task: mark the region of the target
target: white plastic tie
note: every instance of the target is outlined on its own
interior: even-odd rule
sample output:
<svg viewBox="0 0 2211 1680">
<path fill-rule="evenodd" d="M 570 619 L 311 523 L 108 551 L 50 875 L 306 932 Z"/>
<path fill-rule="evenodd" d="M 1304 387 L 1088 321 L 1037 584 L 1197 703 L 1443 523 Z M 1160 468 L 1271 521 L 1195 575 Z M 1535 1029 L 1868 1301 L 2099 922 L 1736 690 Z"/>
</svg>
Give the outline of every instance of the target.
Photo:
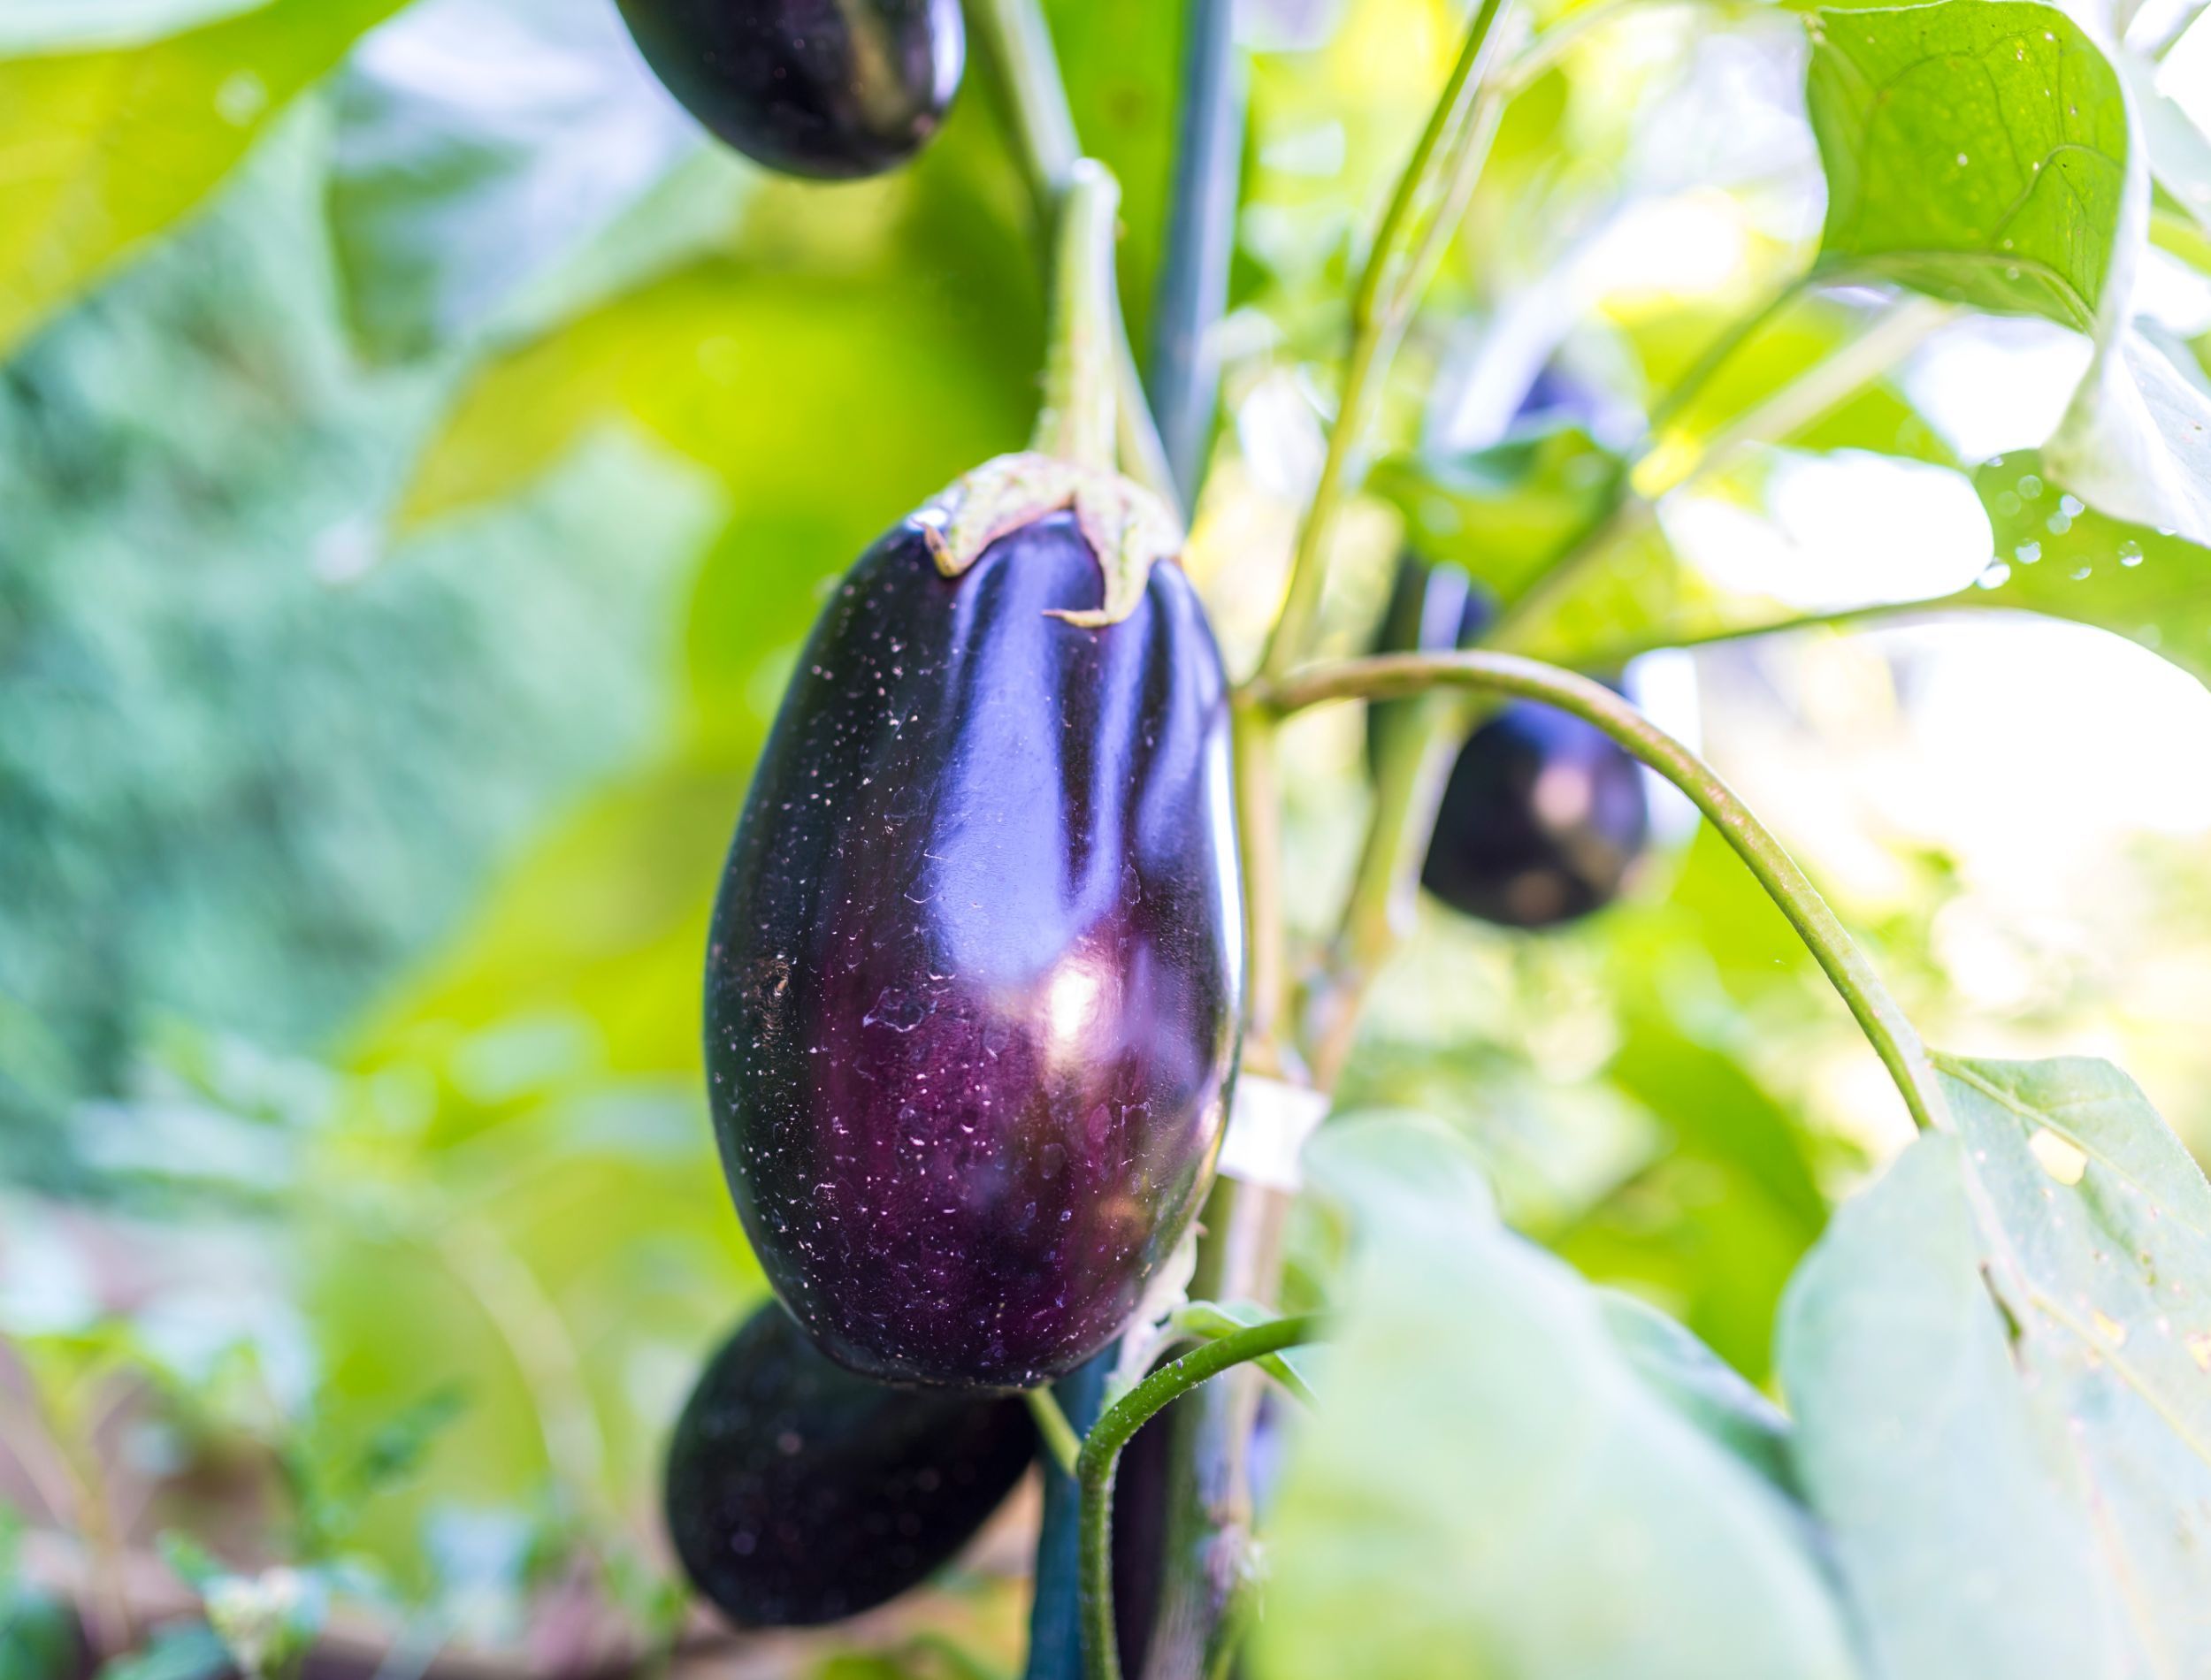
<svg viewBox="0 0 2211 1680">
<path fill-rule="evenodd" d="M 1327 1094 L 1308 1088 L 1246 1073 L 1239 1077 L 1220 1163 L 1220 1172 L 1240 1181 L 1289 1193 L 1302 1187 L 1300 1157 L 1304 1143 L 1326 1117 L 1331 1104 Z"/>
</svg>

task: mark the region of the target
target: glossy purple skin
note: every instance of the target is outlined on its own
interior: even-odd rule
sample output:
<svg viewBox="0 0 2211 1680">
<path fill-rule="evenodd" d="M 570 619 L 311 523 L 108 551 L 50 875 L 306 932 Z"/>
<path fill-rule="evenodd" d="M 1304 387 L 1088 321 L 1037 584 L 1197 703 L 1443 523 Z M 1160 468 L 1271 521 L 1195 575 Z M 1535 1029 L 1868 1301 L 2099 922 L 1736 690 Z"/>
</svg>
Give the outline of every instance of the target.
<svg viewBox="0 0 2211 1680">
<path fill-rule="evenodd" d="M 706 1007 L 710 1095 L 725 1167 L 741 1218 L 774 1287 L 827 1354 L 876 1378 L 972 1387 L 1024 1388 L 1067 1373 L 1113 1340 L 1196 1211 L 1218 1156 L 1236 1049 L 1243 959 L 1224 675 L 1201 605 L 1179 567 L 1160 565 L 1132 617 L 1097 631 L 1045 615 L 1097 605 L 1102 576 L 1069 515 L 1056 515 L 999 541 L 956 582 L 940 577 L 913 526 L 894 530 L 860 560 L 828 605 L 800 662 L 749 795 L 713 923 Z"/>
<path fill-rule="evenodd" d="M 815 179 L 850 179 L 881 173 L 909 159 L 940 127 L 961 80 L 965 54 L 964 21 L 959 0 L 619 0 L 620 9 L 646 62 L 680 103 L 718 138 L 771 169 Z"/>
</svg>

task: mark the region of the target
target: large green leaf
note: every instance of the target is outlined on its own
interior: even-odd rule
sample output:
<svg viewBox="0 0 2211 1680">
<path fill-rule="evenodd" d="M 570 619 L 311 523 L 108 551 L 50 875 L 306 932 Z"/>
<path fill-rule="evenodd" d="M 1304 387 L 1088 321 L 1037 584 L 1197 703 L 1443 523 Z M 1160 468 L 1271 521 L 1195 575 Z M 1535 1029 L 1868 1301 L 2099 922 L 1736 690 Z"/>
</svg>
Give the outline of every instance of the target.
<svg viewBox="0 0 2211 1680">
<path fill-rule="evenodd" d="M 2211 1184 L 2133 1082 L 2110 1064 L 2083 1058 L 2013 1064 L 1945 1058 L 1940 1063 L 1947 1100 L 1974 1180 L 1993 1218 L 1985 1261 L 2016 1332 L 2013 1357 L 2073 1432 L 2101 1535 L 2126 1578 L 2130 1600 L 2154 1645 L 2177 1657 L 2184 1671 L 2211 1661 Z"/>
<path fill-rule="evenodd" d="M 1653 998 L 1638 998 L 1623 1012 L 1621 1046 L 1607 1073 L 1610 1082 L 1649 1111 L 1671 1138 L 1672 1149 L 1637 1178 L 1622 1186 L 1558 1241 L 1562 1253 L 1593 1276 L 1635 1284 L 1659 1295 L 1693 1330 L 1741 1369 L 1762 1377 L 1770 1364 L 1772 1316 L 1789 1274 L 1825 1226 L 1826 1214 L 1802 1120 L 1756 1083 L 1739 1061 L 1721 1048 L 1697 1041 Z"/>
<path fill-rule="evenodd" d="M 1985 1288 L 1958 1142 L 1937 1135 L 1909 1149 L 1878 1185 L 1846 1206 L 1789 1289 L 1779 1333 L 1779 1370 L 1798 1424 L 1792 1450 L 1801 1482 L 1827 1523 L 1866 1638 L 1894 1680 L 1974 1680 L 2039 1673 L 2088 1677 L 2119 1674 L 2112 1577 L 2097 1565 L 2063 1432 L 2038 1412 L 2012 1365 L 2003 1317 Z"/>
<path fill-rule="evenodd" d="M 375 356 L 394 357 L 435 348 L 481 327 L 544 271 L 575 253 L 701 148 L 696 128 L 652 81 L 605 0 L 432 0 L 369 36 L 336 82 L 329 211 L 345 306 L 358 341 Z M 715 172 L 731 203 L 731 178 L 745 174 L 732 164 Z M 501 65 L 495 88 L 487 87 L 481 67 L 493 56 Z"/>
<path fill-rule="evenodd" d="M 810 493 L 879 531 L 975 462 L 1020 440 L 1020 385 L 1003 348 L 983 341 L 944 299 L 901 279 L 757 270 L 714 257 L 680 270 L 489 364 L 466 393 L 422 461 L 402 515 L 416 522 L 505 495 L 538 477 L 597 425 L 626 418 L 691 458 L 723 472 L 741 495 L 755 489 L 793 501 Z"/>
<path fill-rule="evenodd" d="M 1597 1296 L 1603 1318 L 1619 1349 L 1643 1380 L 1680 1414 L 1781 1490 L 1795 1496 L 1794 1470 L 1788 1447 L 1793 1425 L 1776 1406 L 1682 1325 L 1640 1299 L 1619 1291 L 1600 1290 Z"/>
<path fill-rule="evenodd" d="M 2109 1064 L 2081 1059 L 2018 1064 L 1938 1058 L 1954 1135 L 1922 1141 L 1839 1225 L 1793 1292 L 1784 1326 L 1783 1369 L 1802 1428 L 1796 1449 L 1809 1493 L 1836 1532 L 1839 1556 L 1869 1631 L 1899 1678 L 2038 1673 L 2094 1676 L 2198 1673 L 2211 1662 L 2211 1185 L 2134 1085 Z"/>
<path fill-rule="evenodd" d="M 1831 272 L 1890 279 L 1932 294 L 1998 312 L 2038 314 L 2087 332 L 2104 320 L 2132 168 L 2125 93 L 2115 69 L 2063 11 L 2023 0 L 1942 0 L 1937 4 L 1895 9 L 1821 10 L 1811 14 L 1808 104 L 1827 176 L 1830 196 L 1820 262 Z"/>
<path fill-rule="evenodd" d="M 238 161 L 279 110 L 337 62 L 356 37 L 399 5 L 402 0 L 275 0 L 257 10 L 146 45 L 0 61 L 0 176 L 8 185 L 7 213 L 0 221 L 0 355 L 149 236 L 195 206 Z"/>
<path fill-rule="evenodd" d="M 1268 1599 L 1254 1646 L 1258 1672 L 1272 1680 L 1511 1676 L 1521 1680 L 1855 1675 L 1856 1668 L 1802 1514 L 1774 1486 L 1649 1387 L 1622 1349 L 1598 1296 L 1567 1269 L 1499 1226 L 1466 1149 L 1434 1121 L 1385 1116 L 1333 1123 L 1306 1153 L 1314 1182 L 1352 1217 L 1358 1241 L 1318 1411 L 1301 1424 L 1272 1532 Z"/>
</svg>

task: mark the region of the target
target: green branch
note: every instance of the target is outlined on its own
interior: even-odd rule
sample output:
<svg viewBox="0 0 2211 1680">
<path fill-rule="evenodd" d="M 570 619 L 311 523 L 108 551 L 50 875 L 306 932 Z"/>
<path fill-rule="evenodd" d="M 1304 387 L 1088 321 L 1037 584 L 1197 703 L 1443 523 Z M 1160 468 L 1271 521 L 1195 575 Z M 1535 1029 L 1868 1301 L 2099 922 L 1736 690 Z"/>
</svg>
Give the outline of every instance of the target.
<svg viewBox="0 0 2211 1680">
<path fill-rule="evenodd" d="M 994 68 L 1011 110 L 1016 148 L 1044 227 L 1054 226 L 1060 201 L 1074 178 L 1082 153 L 1047 27 L 1036 0 L 968 0 L 968 19 L 977 45 Z M 1120 395 L 1116 421 L 1121 470 L 1177 510 L 1182 505 L 1127 334 L 1116 292 L 1113 306 L 1113 354 Z"/>
<path fill-rule="evenodd" d="M 1311 668 L 1259 688 L 1255 697 L 1284 715 L 1331 700 L 1392 699 L 1450 685 L 1542 702 L 1581 717 L 1682 789 L 1747 865 L 1811 951 L 1890 1073 L 1917 1126 L 1933 1128 L 1944 1109 L 1934 1072 L 1917 1035 L 1870 963 L 1802 869 L 1735 793 L 1702 760 L 1603 684 L 1554 667 L 1503 653 L 1470 653 L 1389 655 Z"/>
<path fill-rule="evenodd" d="M 1507 0 L 1481 0 L 1465 38 L 1457 60 L 1410 161 L 1399 177 L 1366 261 L 1352 305 L 1352 334 L 1337 412 L 1318 484 L 1298 534 L 1286 598 L 1263 656 L 1262 671 L 1279 676 L 1304 653 L 1318 614 L 1337 515 L 1350 487 L 1354 462 L 1381 397 L 1384 378 L 1425 279 L 1425 269 L 1440 249 L 1439 227 L 1447 238 L 1453 207 L 1463 205 L 1481 163 L 1494 118 L 1476 111 L 1496 26 Z"/>
</svg>

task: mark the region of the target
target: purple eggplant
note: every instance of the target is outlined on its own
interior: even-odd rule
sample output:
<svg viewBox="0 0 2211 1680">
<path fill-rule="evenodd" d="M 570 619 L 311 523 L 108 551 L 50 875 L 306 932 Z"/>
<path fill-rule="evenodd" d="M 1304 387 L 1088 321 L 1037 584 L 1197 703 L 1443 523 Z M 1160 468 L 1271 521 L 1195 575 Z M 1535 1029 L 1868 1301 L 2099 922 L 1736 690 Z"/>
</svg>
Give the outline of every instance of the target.
<svg viewBox="0 0 2211 1680">
<path fill-rule="evenodd" d="M 884 1379 L 982 1388 L 1028 1388 L 1068 1372 L 1113 1339 L 1196 1213 L 1218 1155 L 1236 1050 L 1243 961 L 1225 676 L 1201 604 L 1178 565 L 1159 563 L 1122 622 L 1086 629 L 1053 615 L 1096 608 L 1101 569 L 1074 516 L 1056 512 L 998 538 L 956 580 L 941 575 L 916 523 L 895 529 L 859 561 L 831 599 L 802 657 L 747 798 L 713 923 L 706 994 L 711 1100 L 724 1165 L 741 1218 L 774 1287 L 825 1353 L 860 1373 Z"/>
<path fill-rule="evenodd" d="M 757 161 L 782 172 L 820 179 L 850 179 L 881 173 L 910 158 L 941 126 L 961 79 L 966 50 L 960 0 L 619 0 L 620 9 L 646 62 L 680 103 L 718 138 Z"/>
<path fill-rule="evenodd" d="M 1649 810 L 1642 771 L 1633 757 L 1592 724 L 1554 708 L 1526 701 L 1506 706 L 1473 732 L 1453 762 L 1421 871 L 1423 887 L 1459 913 L 1511 928 L 1540 929 L 1578 920 L 1611 903 L 1649 840 Z M 1457 568 L 1427 565 L 1408 554 L 1402 559 L 1381 638 L 1381 649 L 1443 649 L 1476 643 L 1489 617 L 1487 603 Z M 1379 753 L 1383 734 L 1408 714 L 1404 702 L 1369 707 L 1369 759 Z"/>
<path fill-rule="evenodd" d="M 694 1585 L 739 1627 L 803 1626 L 838 1620 L 876 1606 L 915 1585 L 952 1557 L 985 1523 L 1020 1480 L 1036 1449 L 1035 1424 L 1021 1399 L 886 1386 L 854 1376 L 821 1354 L 779 1305 L 770 1302 L 739 1329 L 708 1364 L 677 1426 L 666 1466 L 665 1513 L 677 1554 Z"/>
</svg>

